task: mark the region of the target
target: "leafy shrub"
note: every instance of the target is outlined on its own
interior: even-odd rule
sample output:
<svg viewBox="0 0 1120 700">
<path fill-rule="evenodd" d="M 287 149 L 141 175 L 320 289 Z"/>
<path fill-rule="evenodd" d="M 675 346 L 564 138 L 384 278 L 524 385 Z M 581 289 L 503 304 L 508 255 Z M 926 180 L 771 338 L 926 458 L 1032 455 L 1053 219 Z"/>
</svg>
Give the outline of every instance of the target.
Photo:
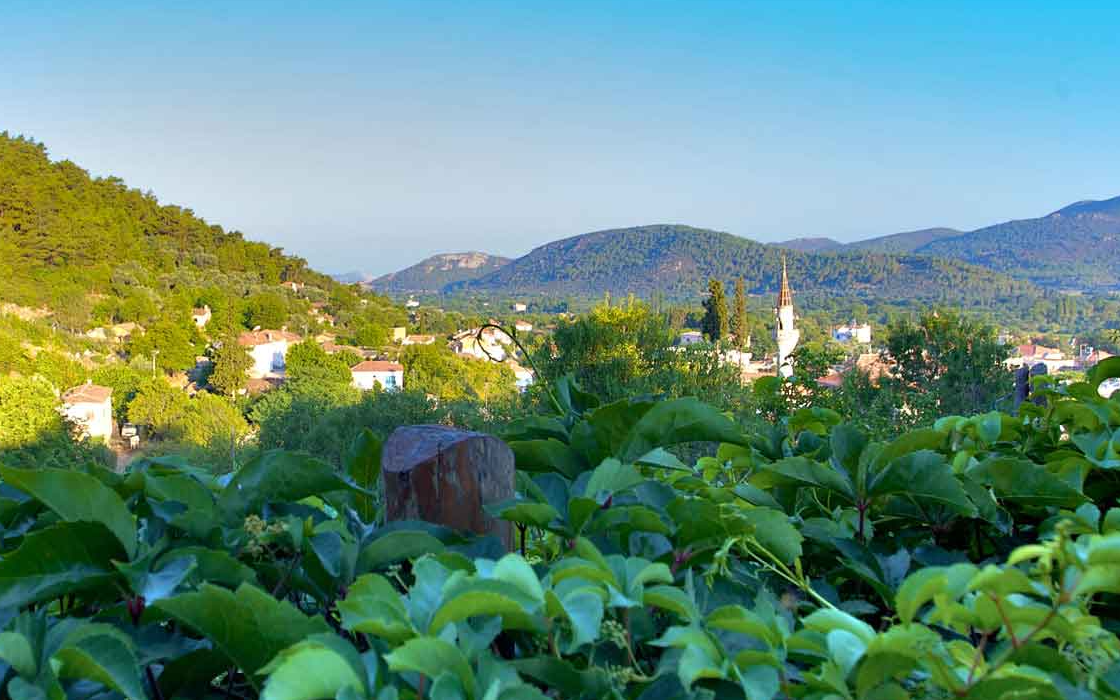
<svg viewBox="0 0 1120 700">
<path fill-rule="evenodd" d="M 347 449 L 341 472 L 310 456 L 270 450 L 221 480 L 173 458 L 141 462 L 123 476 L 93 467 L 78 470 L 2 468 L 4 552 L 0 565 L 0 604 L 8 621 L 0 639 L 10 697 L 261 698 L 742 698 L 1119 698 L 1120 509 L 1114 508 L 1120 464 L 1120 404 L 1094 392 L 1102 378 L 1120 375 L 1120 360 L 1102 364 L 1086 384 L 1048 390 L 1046 405 L 1028 407 L 1019 415 L 953 416 L 889 442 L 874 442 L 826 409 L 803 408 L 769 431 L 745 433 L 724 414 L 694 399 L 626 399 L 603 405 L 565 378 L 548 395 L 555 412 L 515 420 L 506 435 L 519 465 L 516 497 L 487 507 L 518 527 L 517 553 L 506 553 L 498 542 L 419 522 L 381 523 L 377 506 L 380 441 L 367 430 Z M 720 443 L 716 453 L 685 466 L 665 448 L 698 441 Z"/>
</svg>

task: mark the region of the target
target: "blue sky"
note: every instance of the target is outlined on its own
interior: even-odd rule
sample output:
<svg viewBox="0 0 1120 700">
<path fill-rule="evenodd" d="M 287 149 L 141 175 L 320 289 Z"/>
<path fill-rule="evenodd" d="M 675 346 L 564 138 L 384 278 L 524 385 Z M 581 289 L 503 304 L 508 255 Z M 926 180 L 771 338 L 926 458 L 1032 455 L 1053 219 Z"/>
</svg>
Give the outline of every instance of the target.
<svg viewBox="0 0 1120 700">
<path fill-rule="evenodd" d="M 55 158 L 70 158 L 97 175 L 113 174 L 225 226 L 284 247 L 326 271 L 390 272 L 435 252 L 475 249 L 515 256 L 556 238 L 606 228 L 668 221 L 710 227 L 765 241 L 801 236 L 830 236 L 843 240 L 937 225 L 965 228 L 1044 214 L 1074 200 L 1120 195 L 1120 2 L 793 2 L 337 2 L 4 2 L 0 11 L 0 128 L 44 141 Z"/>
</svg>

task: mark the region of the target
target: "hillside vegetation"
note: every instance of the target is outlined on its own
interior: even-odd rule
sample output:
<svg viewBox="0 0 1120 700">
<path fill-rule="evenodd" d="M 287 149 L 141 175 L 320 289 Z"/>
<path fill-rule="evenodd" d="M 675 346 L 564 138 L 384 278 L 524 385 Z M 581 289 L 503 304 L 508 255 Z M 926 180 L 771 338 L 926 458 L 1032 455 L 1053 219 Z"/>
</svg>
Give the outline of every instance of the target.
<svg viewBox="0 0 1120 700">
<path fill-rule="evenodd" d="M 678 225 L 653 225 L 589 233 L 546 244 L 488 275 L 473 281 L 454 285 L 450 289 L 561 294 L 662 294 L 668 297 L 700 297 L 710 277 L 728 281 L 743 277 L 748 293 L 765 294 L 776 292 L 783 254 L 788 258 L 789 272 L 800 292 L 819 292 L 875 298 L 901 298 L 947 301 L 982 299 L 989 301 L 1034 293 L 1033 286 L 970 264 L 921 256 L 899 256 L 854 252 L 816 254 L 785 250 L 721 232 Z"/>
</svg>

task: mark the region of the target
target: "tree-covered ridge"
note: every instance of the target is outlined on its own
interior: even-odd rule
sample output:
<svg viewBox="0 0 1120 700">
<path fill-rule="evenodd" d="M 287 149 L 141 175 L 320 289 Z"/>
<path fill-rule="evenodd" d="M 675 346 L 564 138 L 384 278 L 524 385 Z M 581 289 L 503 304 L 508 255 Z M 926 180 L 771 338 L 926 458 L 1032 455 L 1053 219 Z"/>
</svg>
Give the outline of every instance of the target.
<svg viewBox="0 0 1120 700">
<path fill-rule="evenodd" d="M 1034 294 L 1033 286 L 984 269 L 956 261 L 909 255 L 891 255 L 846 251 L 835 254 L 815 254 L 781 249 L 722 232 L 677 225 L 654 225 L 594 232 L 546 244 L 493 273 L 472 282 L 452 286 L 456 289 L 573 294 L 634 293 L 645 297 L 657 293 L 670 297 L 698 297 L 711 277 L 730 283 L 741 276 L 749 294 L 776 293 L 782 256 L 787 255 L 790 275 L 799 291 L 816 291 L 872 298 L 934 299 L 939 301 L 992 300 Z"/>
<path fill-rule="evenodd" d="M 942 239 L 962 235 L 963 232 L 952 228 L 936 227 L 881 236 L 869 239 L 854 242 L 847 245 L 847 249 L 870 251 L 882 253 L 912 253 L 932 242 Z"/>
<path fill-rule="evenodd" d="M 87 294 L 113 294 L 113 274 L 126 263 L 154 276 L 199 272 L 215 278 L 222 275 L 248 282 L 277 284 L 283 280 L 296 280 L 328 289 L 336 284 L 325 276 L 308 269 L 306 262 L 270 245 L 246 240 L 243 235 L 204 221 L 189 209 L 160 203 L 152 193 L 128 187 L 116 177 L 95 178 L 70 160 L 51 162 L 45 145 L 0 131 L 0 279 L 4 280 L 4 298 L 31 306 L 64 307 Z"/>
<path fill-rule="evenodd" d="M 451 284 L 477 279 L 499 269 L 510 262 L 509 258 L 474 251 L 463 253 L 449 253 L 435 255 L 403 270 L 378 277 L 369 283 L 370 288 L 380 291 L 398 293 L 425 293 L 438 292 Z"/>
<path fill-rule="evenodd" d="M 933 241 L 917 249 L 917 253 L 955 258 L 1030 280 L 1038 284 L 1060 288 L 1118 288 L 1120 278 L 1120 196 L 1108 200 L 1078 202 L 1043 217 L 1005 222 L 956 236 Z"/>
</svg>

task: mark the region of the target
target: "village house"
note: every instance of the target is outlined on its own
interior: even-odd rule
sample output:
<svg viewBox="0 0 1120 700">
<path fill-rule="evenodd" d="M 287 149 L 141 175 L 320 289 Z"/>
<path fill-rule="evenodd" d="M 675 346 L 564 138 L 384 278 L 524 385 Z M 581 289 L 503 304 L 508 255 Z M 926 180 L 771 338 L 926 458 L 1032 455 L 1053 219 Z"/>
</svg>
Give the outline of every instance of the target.
<svg viewBox="0 0 1120 700">
<path fill-rule="evenodd" d="M 87 383 L 70 389 L 62 397 L 63 405 L 62 414 L 78 428 L 82 434 L 90 438 L 108 441 L 113 435 L 112 388 Z"/>
<path fill-rule="evenodd" d="M 409 298 L 405 303 L 405 308 L 412 309 L 420 307 L 420 302 L 413 298 Z"/>
<path fill-rule="evenodd" d="M 207 304 L 200 308 L 194 308 L 192 312 L 192 320 L 198 329 L 203 329 L 209 323 L 212 317 L 212 313 L 210 308 Z"/>
<path fill-rule="evenodd" d="M 535 378 L 533 372 L 529 369 L 512 360 L 508 363 L 514 374 L 517 388 L 521 391 L 525 391 L 533 383 Z"/>
<path fill-rule="evenodd" d="M 427 345 L 432 344 L 436 341 L 436 336 L 430 335 L 415 334 L 405 336 L 401 343 L 403 345 Z"/>
<path fill-rule="evenodd" d="M 1013 370 L 1023 366 L 1033 367 L 1039 364 L 1046 366 L 1048 373 L 1052 374 L 1064 370 L 1071 370 L 1077 368 L 1078 362 L 1073 358 L 1066 357 L 1062 351 L 1058 349 L 1035 344 L 1023 344 L 1015 347 L 1009 357 L 1004 361 L 1007 368 Z"/>
<path fill-rule="evenodd" d="M 839 326 L 832 331 L 832 338 L 836 341 L 842 343 L 854 342 L 861 344 L 871 344 L 871 326 L 868 324 L 856 324 L 853 320 L 851 323 Z"/>
<path fill-rule="evenodd" d="M 1078 365 L 1080 369 L 1085 370 L 1090 369 L 1102 361 L 1114 356 L 1113 354 L 1103 350 L 1089 347 L 1083 347 L 1078 358 Z"/>
<path fill-rule="evenodd" d="M 286 354 L 291 345 L 300 341 L 300 336 L 283 330 L 256 330 L 241 333 L 238 339 L 239 344 L 247 349 L 253 361 L 253 365 L 249 371 L 250 376 L 256 378 L 279 375 L 284 374 Z"/>
<path fill-rule="evenodd" d="M 386 390 L 402 390 L 404 385 L 403 372 L 403 366 L 398 363 L 381 360 L 365 360 L 355 365 L 350 369 L 354 386 L 363 390 L 372 390 L 376 384 Z"/>
<path fill-rule="evenodd" d="M 513 311 L 519 313 L 527 311 L 527 305 L 521 302 L 517 302 L 512 305 Z"/>
<path fill-rule="evenodd" d="M 503 339 L 508 342 L 503 333 L 500 337 L 494 329 L 489 328 L 481 333 L 481 340 L 479 336 L 479 329 L 473 329 L 462 331 L 454 335 L 449 343 L 449 347 L 456 353 L 480 359 L 490 359 L 498 361 L 505 359 L 507 353 L 502 344 Z"/>
<path fill-rule="evenodd" d="M 704 342 L 704 338 L 702 332 L 693 330 L 687 330 L 680 333 L 678 337 L 677 344 L 680 346 L 685 346 L 692 345 Z"/>
<path fill-rule="evenodd" d="M 391 330 L 391 342 L 401 343 L 407 338 L 407 329 L 404 327 L 393 327 Z"/>
<path fill-rule="evenodd" d="M 528 322 L 519 320 L 514 323 L 515 330 L 519 332 L 531 332 L 533 329 L 533 325 Z"/>
</svg>

